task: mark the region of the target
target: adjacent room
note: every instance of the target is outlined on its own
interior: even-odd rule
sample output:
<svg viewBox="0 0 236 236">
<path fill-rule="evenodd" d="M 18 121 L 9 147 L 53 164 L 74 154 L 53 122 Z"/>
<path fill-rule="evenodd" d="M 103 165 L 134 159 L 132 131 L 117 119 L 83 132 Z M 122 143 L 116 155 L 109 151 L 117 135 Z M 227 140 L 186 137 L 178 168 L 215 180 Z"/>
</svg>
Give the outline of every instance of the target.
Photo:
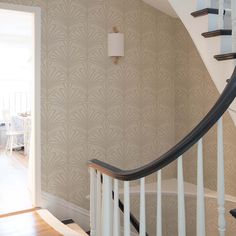
<svg viewBox="0 0 236 236">
<path fill-rule="evenodd" d="M 23 12 L 5 10 L 0 9 L 0 63 L 1 67 L 0 76 L 0 180 L 0 215 L 18 210 L 26 209 L 31 207 L 31 203 L 29 187 L 29 166 L 31 130 L 31 110 L 33 75 L 33 19 L 31 14 Z"/>
</svg>

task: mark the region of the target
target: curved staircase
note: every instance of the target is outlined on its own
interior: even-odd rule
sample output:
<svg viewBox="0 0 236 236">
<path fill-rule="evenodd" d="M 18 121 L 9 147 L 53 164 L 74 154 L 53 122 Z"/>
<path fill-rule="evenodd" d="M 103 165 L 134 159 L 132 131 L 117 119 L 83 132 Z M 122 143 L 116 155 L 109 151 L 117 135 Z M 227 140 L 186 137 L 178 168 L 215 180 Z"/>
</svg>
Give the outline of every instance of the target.
<svg viewBox="0 0 236 236">
<path fill-rule="evenodd" d="M 235 197 L 225 195 L 224 165 L 223 114 L 228 110 L 236 126 L 236 62 L 236 1 L 221 0 L 217 1 L 199 0 L 168 0 L 169 4 L 183 22 L 194 42 L 217 88 L 221 95 L 212 108 L 193 130 L 178 143 L 164 154 L 153 161 L 136 169 L 124 170 L 98 160 L 89 160 L 90 178 L 90 221 L 91 227 L 90 236 L 120 236 L 123 230 L 125 236 L 129 236 L 133 234 L 131 226 L 135 217 L 131 213 L 132 193 L 138 194 L 138 220 L 135 229 L 140 236 L 153 235 L 160 236 L 165 235 L 192 236 L 188 230 L 189 226 L 186 211 L 186 201 L 188 193 L 188 188 L 193 188 L 184 182 L 183 162 L 186 152 L 197 145 L 197 184 L 194 190 L 196 198 L 195 211 L 196 230 L 194 235 L 201 236 L 209 235 L 234 236 L 236 231 L 227 235 L 228 213 L 225 209 L 227 201 L 235 202 Z M 175 185 L 177 197 L 177 230 L 167 234 L 163 222 L 163 217 L 165 213 L 164 205 L 166 187 L 162 179 L 162 170 L 173 162 L 177 163 L 177 180 L 171 184 Z M 203 148 L 205 135 L 216 125 L 217 127 L 217 171 L 217 189 L 214 193 L 204 188 L 204 163 Z M 215 201 L 214 210 L 219 222 L 215 231 L 208 231 L 214 225 L 209 225 L 208 212 L 206 206 L 208 193 Z M 149 235 L 147 220 L 149 216 L 147 212 L 148 203 L 152 204 L 151 208 L 155 211 L 155 219 L 151 222 L 156 229 Z M 124 198 L 123 213 L 123 225 L 120 221 L 120 197 Z M 147 202 L 150 192 L 155 192 L 155 201 Z M 157 181 L 151 184 L 146 184 L 146 179 L 150 176 Z M 236 210 L 230 210 L 231 215 L 236 217 Z M 158 5 L 158 1 L 152 1 L 153 5 Z M 174 228 L 174 222 L 167 227 Z M 138 180 L 138 186 L 134 187 Z"/>
<path fill-rule="evenodd" d="M 91 228 L 90 235 L 95 236 L 118 236 L 121 232 L 119 205 L 119 186 L 121 185 L 124 190 L 124 236 L 131 236 L 131 220 L 134 216 L 130 214 L 130 187 L 133 181 L 140 181 L 140 187 L 139 192 L 140 196 L 140 200 L 139 204 L 140 208 L 139 212 L 140 214 L 139 218 L 140 224 L 136 229 L 140 235 L 147 236 L 146 223 L 146 200 L 145 180 L 148 176 L 155 175 L 157 182 L 157 189 L 156 193 L 157 197 L 156 204 L 152 207 L 156 207 L 156 236 L 162 235 L 162 183 L 162 170 L 173 162 L 177 160 L 177 181 L 178 215 L 178 236 L 186 236 L 186 228 L 185 199 L 183 168 L 183 159 L 186 152 L 196 144 L 197 146 L 197 194 L 196 206 L 197 236 L 202 236 L 206 235 L 205 215 L 206 215 L 205 202 L 205 195 L 203 169 L 203 139 L 210 129 L 217 123 L 217 197 L 218 229 L 219 235 L 224 236 L 226 231 L 225 200 L 224 158 L 223 131 L 223 126 L 222 117 L 236 97 L 236 67 L 229 82 L 213 107 L 194 129 L 177 144 L 164 154 L 152 162 L 136 169 L 126 170 L 122 170 L 116 167 L 95 159 L 89 162 L 90 174 L 90 206 Z"/>
</svg>

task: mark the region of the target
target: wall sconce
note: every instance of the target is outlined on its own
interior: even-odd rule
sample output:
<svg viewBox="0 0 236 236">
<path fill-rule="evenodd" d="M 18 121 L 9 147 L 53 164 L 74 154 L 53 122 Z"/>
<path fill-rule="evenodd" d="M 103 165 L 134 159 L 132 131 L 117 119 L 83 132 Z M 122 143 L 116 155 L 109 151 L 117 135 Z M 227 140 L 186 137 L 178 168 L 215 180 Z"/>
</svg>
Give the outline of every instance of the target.
<svg viewBox="0 0 236 236">
<path fill-rule="evenodd" d="M 119 32 L 117 28 L 118 27 L 113 27 L 113 33 L 109 33 L 108 36 L 108 56 L 114 58 L 114 64 L 118 64 L 119 58 L 124 56 L 124 34 Z"/>
</svg>

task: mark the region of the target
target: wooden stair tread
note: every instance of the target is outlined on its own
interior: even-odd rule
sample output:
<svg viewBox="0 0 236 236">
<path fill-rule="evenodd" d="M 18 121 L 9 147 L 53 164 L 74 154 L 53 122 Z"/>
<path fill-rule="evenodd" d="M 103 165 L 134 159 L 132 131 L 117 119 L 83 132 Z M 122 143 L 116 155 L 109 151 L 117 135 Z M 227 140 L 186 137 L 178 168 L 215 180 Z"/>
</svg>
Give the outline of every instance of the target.
<svg viewBox="0 0 236 236">
<path fill-rule="evenodd" d="M 229 60 L 236 59 L 236 53 L 227 53 L 223 54 L 215 55 L 214 58 L 219 61 Z"/>
<path fill-rule="evenodd" d="M 204 16 L 208 14 L 218 14 L 219 12 L 219 10 L 214 8 L 205 8 L 197 11 L 195 11 L 190 14 L 194 17 L 197 17 Z"/>
<path fill-rule="evenodd" d="M 206 38 L 214 37 L 218 36 L 227 35 L 232 35 L 232 30 L 230 29 L 218 29 L 220 30 L 216 30 L 202 33 L 202 36 Z"/>
</svg>

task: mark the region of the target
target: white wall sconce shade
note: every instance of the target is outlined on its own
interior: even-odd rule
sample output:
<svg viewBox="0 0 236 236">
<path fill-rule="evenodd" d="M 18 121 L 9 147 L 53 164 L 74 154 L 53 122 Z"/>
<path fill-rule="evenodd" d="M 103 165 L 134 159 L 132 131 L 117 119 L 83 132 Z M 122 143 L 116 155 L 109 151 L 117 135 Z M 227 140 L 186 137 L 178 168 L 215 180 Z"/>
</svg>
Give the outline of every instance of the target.
<svg viewBox="0 0 236 236">
<path fill-rule="evenodd" d="M 124 56 L 124 34 L 122 33 L 109 33 L 108 36 L 108 56 L 113 57 L 120 57 Z"/>
<path fill-rule="evenodd" d="M 109 33 L 108 36 L 108 56 L 111 57 L 115 57 L 115 59 L 114 63 L 117 64 L 118 62 L 119 57 L 123 57 L 124 55 L 124 34 L 122 33 L 118 33 L 119 32 L 115 33 Z"/>
</svg>

